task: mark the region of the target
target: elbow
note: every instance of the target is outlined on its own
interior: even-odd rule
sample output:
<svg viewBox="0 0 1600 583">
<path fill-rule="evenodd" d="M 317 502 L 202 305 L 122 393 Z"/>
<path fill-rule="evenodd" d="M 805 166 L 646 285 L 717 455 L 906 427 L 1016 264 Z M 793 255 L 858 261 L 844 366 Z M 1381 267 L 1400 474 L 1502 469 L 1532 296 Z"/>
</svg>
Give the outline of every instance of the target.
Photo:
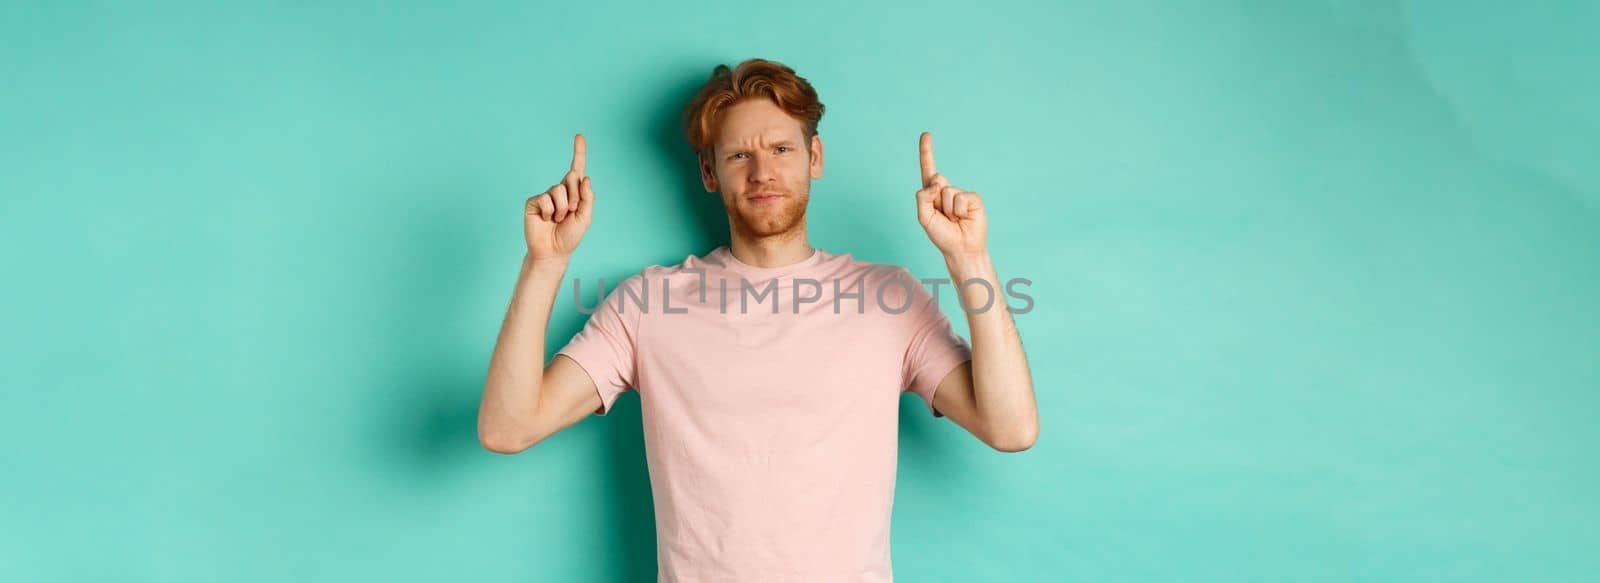
<svg viewBox="0 0 1600 583">
<path fill-rule="evenodd" d="M 1025 451 L 1033 446 L 1033 440 L 1025 440 L 1020 439 L 1016 440 L 998 440 L 990 445 L 997 451 L 1007 453 L 1016 453 Z"/>
<path fill-rule="evenodd" d="M 1008 453 L 1015 453 L 1027 450 L 1036 443 L 1038 432 L 1038 425 L 1031 425 L 993 437 L 988 444 L 997 451 Z"/>
<path fill-rule="evenodd" d="M 534 446 L 548 436 L 541 432 L 537 414 L 528 419 L 501 410 L 484 406 L 479 409 L 476 426 L 478 441 L 483 448 L 494 453 L 510 455 L 522 452 Z"/>
<path fill-rule="evenodd" d="M 484 435 L 480 433 L 479 440 L 481 445 L 487 450 L 494 453 L 507 455 L 519 453 L 527 449 L 527 447 L 521 445 L 515 441 L 504 437 Z"/>
<path fill-rule="evenodd" d="M 481 445 L 487 450 L 494 453 L 508 455 L 519 453 L 531 447 L 534 443 L 506 431 L 496 431 L 480 426 L 478 433 L 478 439 Z"/>
</svg>

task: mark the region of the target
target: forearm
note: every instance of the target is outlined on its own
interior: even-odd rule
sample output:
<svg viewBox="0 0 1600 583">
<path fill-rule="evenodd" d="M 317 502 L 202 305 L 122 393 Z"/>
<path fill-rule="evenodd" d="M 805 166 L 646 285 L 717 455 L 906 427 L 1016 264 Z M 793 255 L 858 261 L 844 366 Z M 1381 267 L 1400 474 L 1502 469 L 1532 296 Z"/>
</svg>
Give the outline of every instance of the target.
<svg viewBox="0 0 1600 583">
<path fill-rule="evenodd" d="M 1038 414 L 1029 367 L 1014 320 L 1004 300 L 1004 291 L 990 256 L 984 253 L 979 255 L 946 257 L 946 263 L 966 314 L 971 338 L 973 385 L 976 408 L 996 443 L 1032 443 L 1038 431 Z"/>
<path fill-rule="evenodd" d="M 550 315 L 568 264 L 566 259 L 536 261 L 525 256 L 491 359 L 479 413 L 479 435 L 494 440 L 520 440 L 538 404 L 545 361 L 545 341 Z"/>
</svg>

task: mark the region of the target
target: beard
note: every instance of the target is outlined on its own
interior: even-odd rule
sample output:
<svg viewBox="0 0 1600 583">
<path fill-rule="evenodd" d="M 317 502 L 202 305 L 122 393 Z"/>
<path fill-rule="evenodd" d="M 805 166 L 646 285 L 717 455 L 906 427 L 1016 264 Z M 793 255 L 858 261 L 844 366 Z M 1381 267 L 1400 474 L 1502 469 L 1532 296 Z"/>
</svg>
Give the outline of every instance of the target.
<svg viewBox="0 0 1600 583">
<path fill-rule="evenodd" d="M 803 191 L 798 193 L 789 193 L 775 201 L 761 204 L 754 204 L 741 197 L 731 201 L 725 200 L 724 205 L 735 232 L 759 238 L 771 237 L 799 230 L 804 221 L 805 212 L 809 199 L 808 193 Z"/>
</svg>

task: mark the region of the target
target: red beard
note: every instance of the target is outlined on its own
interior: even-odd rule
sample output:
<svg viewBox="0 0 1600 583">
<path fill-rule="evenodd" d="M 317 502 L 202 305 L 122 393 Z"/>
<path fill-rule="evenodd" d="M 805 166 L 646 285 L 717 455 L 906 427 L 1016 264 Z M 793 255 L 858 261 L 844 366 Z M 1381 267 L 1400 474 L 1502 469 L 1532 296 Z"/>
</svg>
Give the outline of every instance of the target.
<svg viewBox="0 0 1600 583">
<path fill-rule="evenodd" d="M 732 208 L 726 200 L 724 206 L 737 232 L 756 237 L 768 237 L 796 230 L 802 224 L 809 198 L 807 193 L 787 195 L 773 201 L 762 203 L 756 203 L 743 198 L 733 201 Z"/>
</svg>

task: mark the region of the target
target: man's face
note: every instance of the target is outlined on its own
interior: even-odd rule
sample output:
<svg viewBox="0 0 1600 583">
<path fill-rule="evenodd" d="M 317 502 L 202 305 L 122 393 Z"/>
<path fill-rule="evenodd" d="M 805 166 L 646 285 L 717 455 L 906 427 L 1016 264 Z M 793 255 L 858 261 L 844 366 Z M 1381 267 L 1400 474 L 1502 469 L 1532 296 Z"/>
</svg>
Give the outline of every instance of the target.
<svg viewBox="0 0 1600 583">
<path fill-rule="evenodd" d="M 820 136 L 810 138 L 809 154 L 801 122 L 787 114 L 768 99 L 749 99 L 723 110 L 719 133 L 714 139 L 711 160 L 701 159 L 701 177 L 708 192 L 720 192 L 732 229 L 747 236 L 769 237 L 803 229 L 805 212 L 809 199 L 809 182 L 822 176 L 822 147 Z"/>
</svg>

